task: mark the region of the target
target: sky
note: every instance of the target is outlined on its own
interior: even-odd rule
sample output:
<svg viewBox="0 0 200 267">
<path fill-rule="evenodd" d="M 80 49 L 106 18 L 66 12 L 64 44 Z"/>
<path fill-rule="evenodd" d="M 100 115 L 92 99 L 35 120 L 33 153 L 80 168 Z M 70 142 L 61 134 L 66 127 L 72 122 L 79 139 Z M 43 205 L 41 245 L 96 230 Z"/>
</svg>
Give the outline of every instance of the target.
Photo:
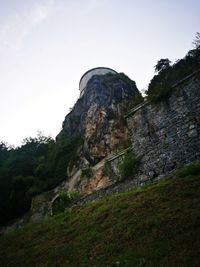
<svg viewBox="0 0 200 267">
<path fill-rule="evenodd" d="M 20 145 L 25 137 L 35 137 L 39 131 L 54 138 L 61 129 L 64 118 L 79 97 L 79 81 L 82 75 L 89 69 L 101 66 L 112 68 L 118 72 L 123 72 L 136 82 L 140 91 L 146 89 L 154 74 L 154 67 L 157 61 L 162 58 L 169 58 L 172 62 L 185 56 L 188 50 L 192 49 L 192 45 L 196 32 L 200 32 L 200 0 L 194 0 L 77 0 L 0 0 L 0 140 L 16 146 Z"/>
</svg>

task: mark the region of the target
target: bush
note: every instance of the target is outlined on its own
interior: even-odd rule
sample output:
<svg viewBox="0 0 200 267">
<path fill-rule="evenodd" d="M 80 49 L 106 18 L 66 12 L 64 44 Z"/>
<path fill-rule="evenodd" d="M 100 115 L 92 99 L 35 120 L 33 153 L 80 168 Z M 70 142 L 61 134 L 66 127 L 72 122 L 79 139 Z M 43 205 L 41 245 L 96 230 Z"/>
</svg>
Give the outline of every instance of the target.
<svg viewBox="0 0 200 267">
<path fill-rule="evenodd" d="M 80 200 L 80 193 L 76 191 L 73 191 L 69 193 L 65 191 L 61 191 L 59 195 L 53 203 L 52 207 L 52 211 L 53 215 L 63 212 L 64 212 L 67 207 L 68 206 L 74 202 L 76 202 L 79 198 Z"/>
<path fill-rule="evenodd" d="M 81 196 L 80 192 L 76 191 L 72 191 L 68 193 L 68 195 L 70 199 L 71 202 L 75 202 L 79 200 L 81 197 Z"/>
<path fill-rule="evenodd" d="M 128 104 L 128 108 L 131 109 L 144 102 L 144 99 L 142 95 L 140 94 L 142 93 L 135 93 L 135 94 L 132 98 Z"/>
<path fill-rule="evenodd" d="M 111 164 L 107 159 L 104 165 L 103 171 L 103 175 L 110 177 L 112 175 L 114 175 L 111 167 Z"/>
<path fill-rule="evenodd" d="M 170 77 L 171 71 L 170 73 L 171 68 L 167 68 L 169 69 L 164 70 L 160 73 L 159 74 L 154 76 L 149 85 L 147 93 L 147 99 L 152 102 L 155 103 L 160 101 L 165 100 L 171 95 L 172 89 L 171 87 L 172 85 L 176 80 L 172 81 L 174 80 Z M 177 78 L 178 80 L 178 77 Z"/>
<path fill-rule="evenodd" d="M 130 149 L 126 151 L 123 161 L 119 165 L 119 169 L 121 176 L 122 180 L 126 179 L 133 178 L 133 177 L 137 172 L 139 164 L 141 158 L 135 155 L 135 153 L 131 150 Z"/>
</svg>

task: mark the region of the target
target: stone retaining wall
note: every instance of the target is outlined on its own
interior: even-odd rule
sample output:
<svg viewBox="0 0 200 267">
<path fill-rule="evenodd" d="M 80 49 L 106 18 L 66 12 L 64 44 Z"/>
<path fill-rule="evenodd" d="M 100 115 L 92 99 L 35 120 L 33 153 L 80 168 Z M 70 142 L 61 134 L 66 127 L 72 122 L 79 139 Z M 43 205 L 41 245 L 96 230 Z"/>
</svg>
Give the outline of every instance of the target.
<svg viewBox="0 0 200 267">
<path fill-rule="evenodd" d="M 127 116 L 127 121 L 133 149 L 136 154 L 142 156 L 138 174 L 136 178 L 141 182 L 148 180 L 156 179 L 161 175 L 165 175 L 172 171 L 178 167 L 198 159 L 200 158 L 200 74 L 195 72 L 195 75 L 189 77 L 182 82 L 173 87 L 173 92 L 170 98 L 156 104 L 151 104 L 147 102 L 131 111 Z"/>
</svg>

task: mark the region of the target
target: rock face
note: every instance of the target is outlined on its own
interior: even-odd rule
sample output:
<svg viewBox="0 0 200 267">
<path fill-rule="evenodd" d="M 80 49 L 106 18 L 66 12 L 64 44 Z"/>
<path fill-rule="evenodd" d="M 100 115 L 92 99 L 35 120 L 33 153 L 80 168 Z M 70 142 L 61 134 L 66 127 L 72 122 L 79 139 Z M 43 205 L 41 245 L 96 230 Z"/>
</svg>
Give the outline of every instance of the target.
<svg viewBox="0 0 200 267">
<path fill-rule="evenodd" d="M 84 164 L 95 165 L 113 151 L 117 149 L 117 147 L 128 139 L 128 131 L 124 117 L 127 106 L 127 101 L 136 96 L 140 95 L 135 83 L 123 74 L 112 74 L 110 73 L 105 75 L 95 75 L 89 80 L 82 96 L 77 102 L 70 113 L 65 117 L 62 130 L 57 137 L 58 139 L 62 137 L 62 135 L 73 136 L 79 136 L 83 137 L 84 145 L 83 144 L 82 156 Z"/>
<path fill-rule="evenodd" d="M 51 191 L 43 193 L 33 198 L 31 209 L 25 216 L 19 219 L 12 225 L 2 230 L 4 232 L 19 228 L 30 221 L 37 221 L 51 214 L 51 210 L 52 204 L 59 195 L 60 191 L 64 190 L 69 192 L 74 191 L 78 191 L 82 195 L 87 195 L 113 184 L 103 172 L 104 164 L 104 159 L 121 145 L 126 144 L 128 137 L 128 130 L 124 116 L 128 109 L 127 103 L 131 100 L 138 97 L 142 99 L 141 95 L 136 86 L 135 82 L 131 81 L 127 76 L 121 73 L 114 72 L 101 75 L 95 75 L 90 78 L 80 97 L 69 114 L 64 119 L 62 131 L 58 134 L 57 139 L 61 138 L 80 137 L 83 141 L 83 145 L 78 148 L 77 158 L 68 168 L 68 178 L 57 187 Z M 87 176 L 82 174 L 82 169 L 91 169 L 91 175 Z"/>
</svg>

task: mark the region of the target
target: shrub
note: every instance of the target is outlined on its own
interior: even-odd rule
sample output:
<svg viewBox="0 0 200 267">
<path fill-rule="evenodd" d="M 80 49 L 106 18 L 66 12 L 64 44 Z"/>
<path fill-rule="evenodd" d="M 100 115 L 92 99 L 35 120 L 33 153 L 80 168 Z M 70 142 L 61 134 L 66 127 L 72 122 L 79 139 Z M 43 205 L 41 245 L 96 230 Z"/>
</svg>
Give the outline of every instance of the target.
<svg viewBox="0 0 200 267">
<path fill-rule="evenodd" d="M 53 215 L 63 212 L 64 212 L 65 208 L 70 204 L 70 199 L 67 193 L 68 192 L 63 191 L 61 192 L 60 193 L 58 197 L 57 197 L 53 203 L 52 207 L 52 211 Z"/>
<path fill-rule="evenodd" d="M 141 158 L 135 155 L 135 153 L 130 149 L 126 151 L 123 161 L 119 165 L 119 169 L 121 176 L 121 178 L 122 180 L 132 178 L 137 172 L 139 163 Z"/>
<path fill-rule="evenodd" d="M 128 104 L 128 108 L 130 109 L 135 107 L 145 101 L 144 100 L 144 99 L 142 95 L 140 94 L 142 93 L 138 93 L 136 92 L 134 96 L 132 98 Z"/>
<path fill-rule="evenodd" d="M 72 191 L 68 193 L 68 195 L 70 199 L 71 202 L 74 202 L 79 200 L 81 196 L 80 192 L 76 191 Z"/>
<path fill-rule="evenodd" d="M 69 193 L 65 191 L 61 191 L 59 194 L 59 195 L 53 203 L 52 207 L 52 211 L 53 215 L 63 212 L 64 212 L 67 207 L 68 206 L 74 202 L 76 202 L 79 198 L 80 200 L 80 193 L 76 191 L 73 191 Z"/>
<path fill-rule="evenodd" d="M 107 159 L 104 165 L 103 171 L 103 175 L 108 176 L 108 177 L 114 174 L 113 173 L 111 166 L 111 164 Z"/>
</svg>

